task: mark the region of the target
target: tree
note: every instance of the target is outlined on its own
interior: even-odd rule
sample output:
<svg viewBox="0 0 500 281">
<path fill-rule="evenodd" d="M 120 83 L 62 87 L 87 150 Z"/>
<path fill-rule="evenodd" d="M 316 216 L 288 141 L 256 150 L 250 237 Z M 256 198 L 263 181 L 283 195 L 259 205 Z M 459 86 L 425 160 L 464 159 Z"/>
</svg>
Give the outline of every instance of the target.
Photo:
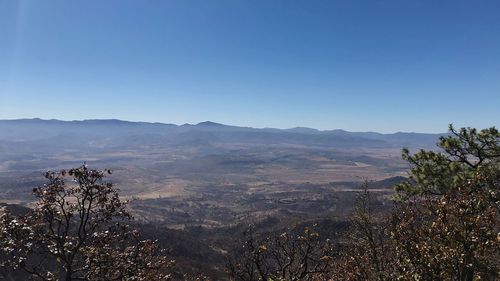
<svg viewBox="0 0 500 281">
<path fill-rule="evenodd" d="M 500 195 L 500 133 L 494 127 L 478 131 L 472 128 L 463 128 L 457 131 L 450 125 L 450 134 L 440 138 L 438 152 L 422 150 L 411 156 L 408 150 L 403 150 L 403 157 L 411 164 L 410 181 L 397 186 L 397 199 L 403 199 L 392 216 L 393 238 L 401 271 L 424 279 L 441 280 L 494 280 L 499 277 L 500 243 L 500 225 L 499 221 Z"/>
<path fill-rule="evenodd" d="M 500 172 L 500 132 L 494 127 L 482 130 L 479 132 L 473 128 L 462 128 L 457 131 L 451 124 L 449 127 L 449 135 L 441 137 L 437 145 L 439 149 L 438 151 L 432 151 L 420 150 L 418 153 L 411 155 L 408 149 L 403 149 L 402 156 L 404 160 L 408 161 L 411 167 L 410 176 L 410 181 L 397 185 L 396 189 L 399 200 L 414 195 L 440 195 L 464 185 L 473 180 L 479 184 L 488 184 L 490 190 L 498 189 L 498 179 Z M 486 183 L 486 179 L 494 181 Z"/>
<path fill-rule="evenodd" d="M 494 127 L 480 131 L 470 128 L 463 128 L 457 131 L 450 125 L 450 134 L 440 138 L 437 151 L 422 150 L 412 155 L 407 149 L 403 149 L 403 156 L 411 165 L 409 181 L 397 185 L 393 210 L 384 218 L 376 218 L 369 207 L 369 193 L 362 193 L 352 220 L 352 236 L 334 266 L 335 280 L 450 280 L 468 281 L 479 280 L 498 280 L 500 271 L 500 225 L 499 221 L 500 199 L 499 195 L 500 175 L 500 134 Z"/>
<path fill-rule="evenodd" d="M 120 200 L 118 193 L 111 183 L 104 180 L 105 174 L 111 174 L 110 170 L 101 171 L 89 169 L 84 165 L 80 167 L 66 171 L 44 173 L 48 183 L 32 190 L 37 199 L 36 206 L 26 215 L 14 216 L 4 211 L 0 216 L 0 246 L 6 265 L 14 269 L 21 269 L 30 275 L 32 279 L 41 280 L 167 280 L 172 263 L 157 246 L 153 241 L 141 240 L 139 233 L 126 223 L 132 218 L 125 208 L 126 204 Z"/>
<path fill-rule="evenodd" d="M 499 205 L 498 191 L 493 191 L 481 183 L 482 180 L 472 180 L 463 185 L 457 186 L 438 196 L 424 195 L 410 199 L 398 205 L 392 216 L 392 224 L 391 238 L 399 276 L 417 276 L 422 280 L 497 280 L 500 267 L 500 242 L 497 237 L 500 227 L 498 215 Z"/>
<path fill-rule="evenodd" d="M 261 238 L 257 238 L 252 228 L 249 228 L 245 233 L 246 241 L 244 242 L 243 251 L 239 258 L 229 263 L 228 270 L 231 280 L 246 281 L 289 280 L 327 280 L 330 275 L 332 256 L 334 252 L 330 241 L 321 239 L 318 233 L 308 226 L 300 233 L 294 233 L 294 231 L 286 231 L 279 235 Z"/>
<path fill-rule="evenodd" d="M 372 209 L 372 201 L 371 194 L 368 189 L 368 182 L 364 182 L 363 189 L 359 194 L 356 203 L 355 209 L 350 219 L 350 229 L 344 247 L 339 250 L 339 257 L 334 261 L 333 280 L 355 281 L 368 280 L 384 281 L 389 279 L 390 273 L 392 270 L 392 256 L 387 254 L 392 250 L 388 242 L 387 235 L 388 229 L 386 224 L 382 223 L 384 219 Z"/>
</svg>

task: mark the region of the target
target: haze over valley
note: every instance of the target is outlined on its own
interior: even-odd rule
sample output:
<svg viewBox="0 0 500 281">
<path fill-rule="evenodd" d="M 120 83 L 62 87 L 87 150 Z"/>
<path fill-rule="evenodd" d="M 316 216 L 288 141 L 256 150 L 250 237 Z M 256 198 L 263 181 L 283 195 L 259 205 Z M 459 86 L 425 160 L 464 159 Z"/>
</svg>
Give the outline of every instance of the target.
<svg viewBox="0 0 500 281">
<path fill-rule="evenodd" d="M 131 206 L 136 217 L 141 220 L 162 222 L 174 228 L 196 225 L 215 227 L 230 225 L 250 216 L 258 220 L 272 215 L 303 216 L 318 216 L 325 213 L 341 216 L 351 211 L 349 201 L 364 180 L 381 182 L 373 184 L 373 189 L 383 196 L 390 194 L 392 185 L 405 175 L 409 165 L 400 159 L 401 147 L 408 147 L 413 150 L 433 147 L 438 138 L 438 134 L 402 133 L 389 134 L 349 132 L 341 130 L 321 131 L 309 128 L 276 129 L 268 128 L 260 129 L 226 125 L 210 122 L 180 125 L 112 120 L 61 121 L 57 120 L 22 119 L 0 121 L 0 198 L 3 202 L 28 204 L 33 200 L 31 189 L 43 183 L 42 171 L 72 168 L 85 163 L 92 167 L 113 169 L 113 174 L 108 178 L 120 189 L 122 197 L 132 200 Z"/>
</svg>

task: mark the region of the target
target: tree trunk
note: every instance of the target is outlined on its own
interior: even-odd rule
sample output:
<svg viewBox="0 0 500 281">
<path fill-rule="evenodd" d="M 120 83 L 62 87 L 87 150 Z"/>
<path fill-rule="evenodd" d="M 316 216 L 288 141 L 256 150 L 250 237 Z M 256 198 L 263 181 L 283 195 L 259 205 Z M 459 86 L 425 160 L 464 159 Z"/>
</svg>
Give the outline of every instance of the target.
<svg viewBox="0 0 500 281">
<path fill-rule="evenodd" d="M 67 281 L 71 281 L 72 279 L 72 267 L 70 266 L 68 266 L 65 271 L 65 279 L 63 280 Z"/>
</svg>

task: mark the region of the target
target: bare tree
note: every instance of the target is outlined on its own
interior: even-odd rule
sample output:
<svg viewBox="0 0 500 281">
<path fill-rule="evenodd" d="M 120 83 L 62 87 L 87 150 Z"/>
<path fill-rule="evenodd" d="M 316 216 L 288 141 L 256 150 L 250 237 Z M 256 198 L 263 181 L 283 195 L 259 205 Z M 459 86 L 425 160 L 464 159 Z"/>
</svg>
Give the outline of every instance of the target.
<svg viewBox="0 0 500 281">
<path fill-rule="evenodd" d="M 382 281 L 389 280 L 392 264 L 391 246 L 389 239 L 389 230 L 386 221 L 386 217 L 387 213 L 377 213 L 373 208 L 372 195 L 368 188 L 369 182 L 365 181 L 362 187 L 362 191 L 358 194 L 355 209 L 349 220 L 350 224 L 350 229 L 347 236 L 338 250 L 338 257 L 333 261 L 332 280 L 357 281 L 371 280 L 378 281 Z"/>
<path fill-rule="evenodd" d="M 157 246 L 153 241 L 141 240 L 138 232 L 130 227 L 127 223 L 131 218 L 112 183 L 103 180 L 106 174 L 111 174 L 110 170 L 101 171 L 89 169 L 84 165 L 80 167 L 66 171 L 44 173 L 48 183 L 32 190 L 37 199 L 36 207 L 26 215 L 15 217 L 5 212 L 0 216 L 1 238 L 1 251 L 8 266 L 13 269 L 19 269 L 29 274 L 32 279 L 45 280 L 164 280 L 169 279 L 169 269 L 172 263 Z"/>
<path fill-rule="evenodd" d="M 333 247 L 329 240 L 325 240 L 321 239 L 319 234 L 309 227 L 307 227 L 300 233 L 295 233 L 292 231 L 285 232 L 280 235 L 265 238 L 261 239 L 257 239 L 252 228 L 246 231 L 245 235 L 246 239 L 241 257 L 229 263 L 228 272 L 233 280 L 249 281 L 256 280 L 327 280 L 330 273 L 333 251 Z"/>
</svg>

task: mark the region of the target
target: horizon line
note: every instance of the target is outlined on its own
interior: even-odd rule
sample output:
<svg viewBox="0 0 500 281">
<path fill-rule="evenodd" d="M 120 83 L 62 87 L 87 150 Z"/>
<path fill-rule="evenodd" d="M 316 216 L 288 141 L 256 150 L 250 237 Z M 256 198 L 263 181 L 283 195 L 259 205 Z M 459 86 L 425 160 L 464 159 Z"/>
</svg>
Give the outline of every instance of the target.
<svg viewBox="0 0 500 281">
<path fill-rule="evenodd" d="M 26 121 L 33 120 L 48 121 L 71 122 L 101 121 L 115 121 L 127 123 L 135 123 L 150 124 L 179 126 L 198 126 L 206 124 L 218 125 L 222 126 L 242 128 L 256 129 L 263 130 L 286 130 L 301 129 L 314 130 L 318 132 L 325 132 L 342 131 L 352 133 L 374 133 L 378 134 L 387 135 L 402 133 L 409 134 L 429 134 L 434 135 L 447 134 L 444 132 L 433 133 L 429 132 L 401 131 L 385 133 L 374 131 L 351 131 L 339 128 L 333 129 L 320 129 L 304 126 L 299 126 L 283 128 L 271 127 L 256 127 L 240 125 L 228 124 L 221 123 L 208 120 L 202 121 L 194 124 L 190 123 L 185 123 L 181 124 L 161 122 L 157 121 L 148 121 L 128 120 L 116 118 L 102 118 L 80 119 L 61 119 L 53 118 L 47 119 L 36 117 L 30 118 L 22 118 L 4 119 L 0 119 L 0 121 Z"/>
</svg>

